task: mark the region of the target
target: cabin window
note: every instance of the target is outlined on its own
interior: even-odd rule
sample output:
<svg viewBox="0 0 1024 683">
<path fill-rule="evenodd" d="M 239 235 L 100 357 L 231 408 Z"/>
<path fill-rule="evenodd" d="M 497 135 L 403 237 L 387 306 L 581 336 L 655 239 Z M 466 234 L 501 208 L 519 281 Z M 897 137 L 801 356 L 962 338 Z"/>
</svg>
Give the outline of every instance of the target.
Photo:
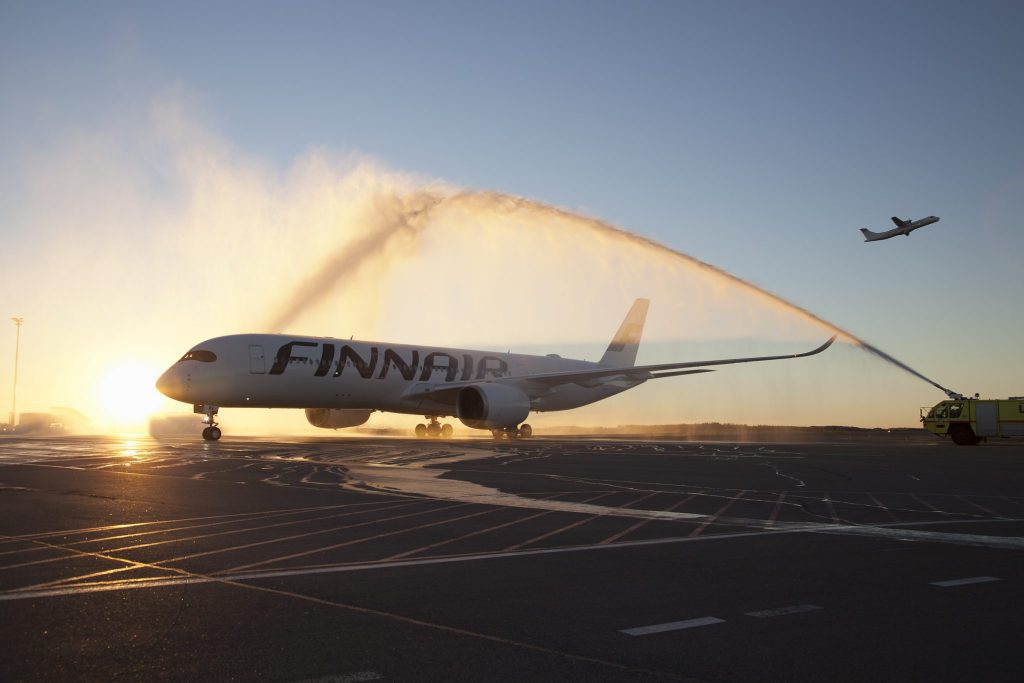
<svg viewBox="0 0 1024 683">
<path fill-rule="evenodd" d="M 935 418 L 944 419 L 947 413 L 945 404 L 940 404 L 933 409 L 931 416 Z"/>
<path fill-rule="evenodd" d="M 213 352 L 202 350 L 190 350 L 181 358 L 179 362 L 183 361 L 192 360 L 203 362 L 212 362 L 216 361 L 217 357 Z"/>
<path fill-rule="evenodd" d="M 952 404 L 949 408 L 949 418 L 956 418 L 960 417 L 963 408 L 962 404 Z"/>
</svg>

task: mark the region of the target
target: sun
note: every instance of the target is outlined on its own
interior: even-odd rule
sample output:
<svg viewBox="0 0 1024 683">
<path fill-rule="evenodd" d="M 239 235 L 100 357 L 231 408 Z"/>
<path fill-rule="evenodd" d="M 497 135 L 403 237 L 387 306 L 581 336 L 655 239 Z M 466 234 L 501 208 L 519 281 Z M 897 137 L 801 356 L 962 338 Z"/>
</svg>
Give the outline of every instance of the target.
<svg viewBox="0 0 1024 683">
<path fill-rule="evenodd" d="M 160 372 L 141 363 L 128 361 L 112 368 L 99 383 L 97 390 L 98 403 L 104 414 L 104 421 L 118 426 L 137 425 L 142 423 L 159 408 L 163 398 L 155 388 L 155 381 Z"/>
</svg>

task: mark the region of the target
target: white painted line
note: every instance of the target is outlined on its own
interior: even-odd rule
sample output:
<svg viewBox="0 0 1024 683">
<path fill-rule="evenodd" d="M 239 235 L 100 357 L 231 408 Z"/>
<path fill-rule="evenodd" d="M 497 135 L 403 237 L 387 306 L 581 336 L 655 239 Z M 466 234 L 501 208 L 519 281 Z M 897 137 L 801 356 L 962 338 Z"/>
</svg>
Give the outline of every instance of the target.
<svg viewBox="0 0 1024 683">
<path fill-rule="evenodd" d="M 991 547 L 1024 549 L 1024 538 L 980 536 L 892 529 L 896 524 L 884 524 L 877 527 L 838 527 L 820 524 L 793 524 L 785 528 L 771 530 L 730 533 L 693 537 L 670 537 L 603 544 L 520 550 L 511 552 L 494 552 L 443 556 L 403 560 L 356 563 L 274 570 L 266 570 L 210 576 L 193 574 L 186 578 L 125 580 L 86 584 L 80 583 L 70 587 L 26 590 L 26 588 L 0 591 L 0 602 L 100 592 L 158 588 L 170 586 L 244 581 L 299 576 L 380 570 L 407 567 L 576 553 L 600 550 L 619 550 L 690 543 L 698 543 L 810 533 L 845 534 L 884 537 L 888 533 L 918 534 L 909 538 Z M 965 520 L 960 519 L 913 522 L 915 526 L 988 524 L 1024 522 L 1024 518 Z M 969 538 L 982 539 L 984 543 L 968 543 Z"/>
<path fill-rule="evenodd" d="M 335 675 L 330 675 L 318 678 L 302 680 L 296 683 L 356 683 L 366 681 L 382 680 L 383 676 L 377 672 L 369 671 L 363 672 L 355 672 L 347 674 Z"/>
<path fill-rule="evenodd" d="M 768 618 L 787 615 L 813 611 L 823 609 L 822 607 L 809 604 L 804 604 L 773 609 L 750 612 L 744 613 L 748 616 L 763 618 Z"/>
<path fill-rule="evenodd" d="M 710 625 L 720 623 L 724 623 L 725 620 L 712 617 L 705 617 L 681 621 L 654 625 L 621 630 L 620 632 L 632 636 L 639 636 L 670 631 L 686 629 Z"/>
<path fill-rule="evenodd" d="M 810 533 L 816 533 L 876 537 L 904 541 L 942 542 L 960 545 L 995 548 L 1024 549 L 1024 537 L 1006 537 L 956 533 L 932 532 L 920 530 L 892 528 L 895 523 L 861 527 L 845 526 L 815 529 Z M 931 525 L 941 522 L 909 522 L 916 526 Z M 967 520 L 950 520 L 941 523 L 951 524 L 956 523 L 964 524 Z M 992 523 L 1003 520 L 985 519 L 978 522 Z"/>
<path fill-rule="evenodd" d="M 972 501 L 960 495 L 956 495 L 955 498 L 972 506 L 993 517 L 1000 518 L 1003 516 L 995 512 Z"/>
<path fill-rule="evenodd" d="M 933 582 L 929 585 L 933 585 L 943 587 L 951 587 L 974 584 L 1000 581 L 1001 579 L 997 577 L 983 576 L 975 577 L 961 579 Z"/>
</svg>

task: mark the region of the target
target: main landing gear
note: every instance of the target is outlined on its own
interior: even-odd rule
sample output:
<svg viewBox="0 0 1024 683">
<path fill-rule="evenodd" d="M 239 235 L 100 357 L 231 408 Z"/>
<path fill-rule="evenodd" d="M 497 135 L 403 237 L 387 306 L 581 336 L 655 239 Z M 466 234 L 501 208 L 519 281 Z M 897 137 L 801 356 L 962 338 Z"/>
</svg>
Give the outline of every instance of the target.
<svg viewBox="0 0 1024 683">
<path fill-rule="evenodd" d="M 525 423 L 517 428 L 491 429 L 492 437 L 499 440 L 505 438 L 512 440 L 518 438 L 530 438 L 532 435 L 532 427 L 528 424 Z"/>
<path fill-rule="evenodd" d="M 415 434 L 418 438 L 422 438 L 426 437 L 435 438 L 439 437 L 447 439 L 452 437 L 453 431 L 453 427 L 449 424 L 441 425 L 435 416 L 424 416 L 430 421 L 429 425 L 417 424 L 415 428 Z"/>
<path fill-rule="evenodd" d="M 203 424 L 209 425 L 202 430 L 202 436 L 205 441 L 218 441 L 221 437 L 222 433 L 217 425 L 216 416 L 220 409 L 216 406 L 198 405 L 194 407 L 194 413 L 204 413 Z"/>
</svg>

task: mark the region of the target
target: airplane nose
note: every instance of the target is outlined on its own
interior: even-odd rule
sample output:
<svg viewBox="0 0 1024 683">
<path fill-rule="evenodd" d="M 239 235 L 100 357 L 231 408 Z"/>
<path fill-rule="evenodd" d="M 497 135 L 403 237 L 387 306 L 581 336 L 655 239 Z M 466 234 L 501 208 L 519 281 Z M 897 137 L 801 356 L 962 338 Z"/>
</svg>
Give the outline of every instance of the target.
<svg viewBox="0 0 1024 683">
<path fill-rule="evenodd" d="M 156 381 L 156 389 L 169 398 L 177 400 L 182 400 L 185 388 L 185 384 L 176 368 L 172 367 L 163 373 Z"/>
</svg>

